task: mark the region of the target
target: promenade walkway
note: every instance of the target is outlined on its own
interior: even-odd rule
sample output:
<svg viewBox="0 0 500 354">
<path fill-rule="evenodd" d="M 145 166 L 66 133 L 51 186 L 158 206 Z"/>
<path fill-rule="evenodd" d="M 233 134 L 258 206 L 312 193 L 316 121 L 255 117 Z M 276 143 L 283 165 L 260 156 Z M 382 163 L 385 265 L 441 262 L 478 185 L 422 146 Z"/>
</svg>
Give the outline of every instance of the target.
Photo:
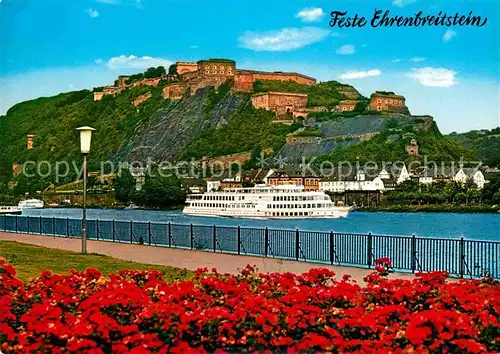
<svg viewBox="0 0 500 354">
<path fill-rule="evenodd" d="M 89 253 L 96 253 L 126 260 L 149 264 L 163 265 L 194 270 L 198 268 L 215 268 L 221 273 L 237 273 L 248 264 L 256 266 L 262 272 L 284 272 L 301 273 L 313 268 L 328 268 L 334 271 L 339 279 L 344 274 L 350 274 L 354 280 L 362 283 L 365 276 L 371 273 L 374 269 L 338 266 L 262 257 L 246 256 L 162 247 L 149 246 L 88 240 L 87 247 Z M 0 232 L 0 240 L 15 241 L 40 246 L 77 252 L 81 252 L 81 240 L 76 238 L 69 238 Z M 400 273 L 394 273 L 389 276 L 395 278 L 412 279 L 414 274 Z"/>
</svg>

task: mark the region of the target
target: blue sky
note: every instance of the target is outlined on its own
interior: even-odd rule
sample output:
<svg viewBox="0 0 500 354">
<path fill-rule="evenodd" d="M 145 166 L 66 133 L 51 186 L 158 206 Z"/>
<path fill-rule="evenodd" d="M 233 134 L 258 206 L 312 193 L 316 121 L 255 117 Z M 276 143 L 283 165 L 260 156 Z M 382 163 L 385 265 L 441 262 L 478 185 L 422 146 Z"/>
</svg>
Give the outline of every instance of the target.
<svg viewBox="0 0 500 354">
<path fill-rule="evenodd" d="M 297 71 L 313 76 L 322 81 L 332 79 L 351 84 L 367 96 L 375 90 L 390 90 L 406 96 L 408 105 L 413 114 L 429 114 L 435 118 L 442 132 L 497 127 L 500 123 L 500 20 L 496 14 L 500 13 L 500 1 L 423 0 L 291 1 L 282 0 L 254 1 L 91 0 L 68 1 L 0 0 L 0 115 L 18 101 L 112 83 L 117 75 L 142 71 L 148 67 L 212 57 L 224 57 L 236 60 L 239 68 L 270 70 Z M 489 19 L 485 27 L 389 28 L 374 28 L 368 25 L 362 28 L 329 28 L 330 11 L 348 11 L 348 16 L 359 15 L 371 20 L 375 9 L 390 10 L 391 15 L 411 15 L 421 10 L 425 16 L 440 12 L 467 14 L 471 12 Z"/>
</svg>

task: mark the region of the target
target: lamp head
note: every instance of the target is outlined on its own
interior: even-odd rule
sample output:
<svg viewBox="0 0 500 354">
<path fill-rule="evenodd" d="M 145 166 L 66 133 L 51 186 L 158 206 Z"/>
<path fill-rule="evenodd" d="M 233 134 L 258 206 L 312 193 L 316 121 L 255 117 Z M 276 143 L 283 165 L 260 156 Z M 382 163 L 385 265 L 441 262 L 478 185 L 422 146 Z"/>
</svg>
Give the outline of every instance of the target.
<svg viewBox="0 0 500 354">
<path fill-rule="evenodd" d="M 76 129 L 76 130 L 80 131 L 80 149 L 83 154 L 88 154 L 90 151 L 91 140 L 92 132 L 96 130 L 95 129 L 88 126 L 84 126 Z"/>
</svg>

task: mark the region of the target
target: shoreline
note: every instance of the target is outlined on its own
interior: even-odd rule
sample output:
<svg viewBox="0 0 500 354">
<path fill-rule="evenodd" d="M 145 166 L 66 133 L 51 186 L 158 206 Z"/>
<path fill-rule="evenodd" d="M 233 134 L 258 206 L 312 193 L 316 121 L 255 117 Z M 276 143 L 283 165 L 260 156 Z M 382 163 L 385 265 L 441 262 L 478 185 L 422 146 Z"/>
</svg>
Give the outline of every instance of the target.
<svg viewBox="0 0 500 354">
<path fill-rule="evenodd" d="M 470 214 L 500 214 L 500 206 L 486 205 L 473 205 L 469 206 L 461 205 L 433 204 L 435 205 L 394 205 L 371 207 L 361 207 L 355 211 L 370 212 L 383 212 L 406 213 L 447 213 Z"/>
<path fill-rule="evenodd" d="M 500 205 L 463 205 L 441 204 L 407 205 L 394 204 L 396 205 L 391 205 L 363 207 L 358 207 L 350 212 L 380 212 L 403 213 L 446 213 L 469 214 L 500 214 Z M 169 208 L 159 208 L 137 207 L 132 208 L 122 205 L 109 206 L 111 205 L 100 205 L 94 204 L 92 205 L 87 205 L 87 209 L 100 210 L 131 210 L 154 211 L 182 211 L 184 207 L 183 205 L 179 205 Z M 82 205 L 63 205 L 53 206 L 45 204 L 44 209 L 82 209 Z"/>
</svg>

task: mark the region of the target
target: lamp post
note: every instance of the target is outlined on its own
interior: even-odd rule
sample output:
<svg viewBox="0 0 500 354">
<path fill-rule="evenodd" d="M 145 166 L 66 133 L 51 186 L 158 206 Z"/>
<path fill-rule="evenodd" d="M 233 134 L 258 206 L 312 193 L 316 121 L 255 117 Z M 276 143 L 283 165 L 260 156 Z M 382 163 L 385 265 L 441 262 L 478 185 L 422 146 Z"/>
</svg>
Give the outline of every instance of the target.
<svg viewBox="0 0 500 354">
<path fill-rule="evenodd" d="M 87 250 L 86 219 L 86 205 L 87 183 L 88 157 L 88 153 L 90 152 L 91 140 L 92 133 L 96 129 L 86 126 L 75 129 L 80 131 L 80 149 L 82 153 L 84 158 L 83 179 L 83 204 L 82 227 L 82 254 L 86 254 Z"/>
</svg>

